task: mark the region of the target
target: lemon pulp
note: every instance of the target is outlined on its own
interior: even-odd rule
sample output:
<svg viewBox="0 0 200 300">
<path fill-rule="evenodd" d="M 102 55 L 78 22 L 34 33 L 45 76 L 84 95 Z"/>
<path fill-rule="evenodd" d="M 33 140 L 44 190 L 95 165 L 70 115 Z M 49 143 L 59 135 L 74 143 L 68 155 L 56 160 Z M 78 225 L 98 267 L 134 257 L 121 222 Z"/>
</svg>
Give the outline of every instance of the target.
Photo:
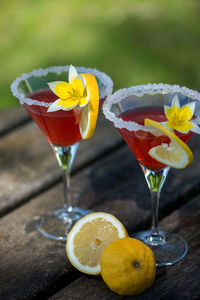
<svg viewBox="0 0 200 300">
<path fill-rule="evenodd" d="M 111 242 L 120 238 L 128 236 L 127 231 L 119 220 L 113 216 L 113 215 L 101 212 L 96 213 L 92 213 L 87 215 L 81 219 L 74 225 L 69 234 L 67 240 L 66 248 L 68 257 L 70 261 L 76 268 L 84 273 L 96 275 L 100 274 L 100 263 L 101 255 L 106 246 Z"/>
<path fill-rule="evenodd" d="M 170 143 L 169 145 L 165 143 L 154 147 L 150 149 L 148 153 L 151 157 L 160 162 L 168 166 L 180 169 L 185 167 L 192 163 L 193 159 L 193 155 L 192 152 L 188 146 L 179 138 L 171 131 L 169 130 L 161 124 L 157 122 L 150 119 L 145 119 L 145 126 L 150 126 L 160 131 L 170 139 Z"/>
</svg>

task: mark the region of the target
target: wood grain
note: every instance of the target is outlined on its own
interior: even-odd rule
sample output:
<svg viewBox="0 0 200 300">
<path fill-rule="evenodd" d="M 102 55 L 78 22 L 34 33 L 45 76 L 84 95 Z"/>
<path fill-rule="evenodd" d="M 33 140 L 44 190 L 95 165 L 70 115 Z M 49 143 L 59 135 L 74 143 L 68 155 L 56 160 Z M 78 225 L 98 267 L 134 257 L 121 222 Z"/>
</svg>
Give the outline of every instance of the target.
<svg viewBox="0 0 200 300">
<path fill-rule="evenodd" d="M 84 276 L 72 267 L 66 256 L 64 244 L 49 240 L 40 235 L 35 226 L 36 221 L 42 213 L 62 206 L 62 186 L 60 182 L 61 176 L 57 163 L 48 143 L 41 132 L 33 122 L 26 122 L 22 125 L 4 132 L 0 140 L 0 212 L 1 216 L 0 221 L 0 300 L 51 299 L 114 299 L 129 298 L 118 296 L 111 292 L 99 277 Z M 95 135 L 91 140 L 81 142 L 73 168 L 72 177 L 72 187 L 74 204 L 97 211 L 103 211 L 112 213 L 122 221 L 130 233 L 149 227 L 151 219 L 151 206 L 149 192 L 139 165 L 130 150 L 123 142 L 116 129 L 100 114 Z M 160 213 L 163 228 L 180 233 L 189 243 L 189 255 L 182 261 L 171 267 L 159 269 L 155 283 L 149 290 L 133 299 L 191 299 L 196 299 L 200 298 L 199 283 L 200 276 L 199 255 L 199 237 L 200 217 L 199 196 L 200 192 L 199 159 L 200 139 L 194 137 L 189 144 L 194 151 L 194 163 L 185 170 L 171 170 L 161 194 Z"/>
<path fill-rule="evenodd" d="M 134 299 L 138 300 L 167 299 L 175 299 L 179 300 L 188 299 L 200 299 L 200 288 L 199 284 L 200 274 L 200 262 L 199 264 L 200 246 L 200 197 L 198 196 L 180 209 L 171 214 L 169 217 L 165 218 L 161 224 L 163 229 L 172 230 L 185 238 L 189 245 L 189 253 L 182 261 L 172 266 L 161 268 L 157 268 L 157 272 L 156 279 L 152 286 L 142 294 L 133 297 L 127 296 L 120 296 L 110 291 L 101 278 L 92 277 L 86 275 L 82 275 L 76 280 L 58 293 L 50 298 L 52 300 L 61 300 L 68 299 L 72 300 L 85 299 L 100 299 L 105 300 L 116 299 Z"/>
<path fill-rule="evenodd" d="M 21 105 L 12 108 L 0 110 L 0 137 L 1 137 L 6 134 L 12 130 L 16 129 L 18 127 L 23 125 L 27 122 L 30 121 L 30 117 L 29 116 L 23 107 L 22 108 Z"/>
<path fill-rule="evenodd" d="M 0 226 L 1 230 L 0 245 L 1 253 L 0 264 L 2 267 L 0 276 L 1 280 L 0 295 L 0 299 L 8 299 L 15 295 L 15 299 L 33 299 L 40 296 L 46 299 L 57 291 L 71 282 L 76 278 L 80 276 L 80 273 L 74 269 L 68 261 L 65 252 L 65 245 L 46 239 L 37 232 L 35 226 L 35 221 L 39 215 L 48 210 L 58 207 L 62 196 L 62 186 L 59 184 L 45 193 L 38 195 L 38 196 L 6 216 L 0 219 Z M 99 211 L 104 211 L 112 213 L 118 217 L 128 228 L 130 232 L 134 232 L 137 228 L 141 228 L 147 225 L 150 220 L 150 212 L 149 207 L 145 209 L 144 192 L 144 179 L 138 165 L 132 160 L 132 156 L 128 156 L 129 150 L 127 147 L 122 147 L 119 151 L 113 152 L 100 160 L 72 176 L 72 184 L 75 197 L 75 204 L 84 207 L 89 207 Z M 126 172 L 119 172 L 129 165 Z M 100 279 L 92 279 L 93 281 L 97 280 L 98 285 Z M 109 291 L 105 297 L 110 297 Z M 98 290 L 102 283 L 95 288 Z M 146 195 L 148 198 L 148 191 L 146 188 Z M 134 173 L 134 179 L 130 176 Z M 170 200 L 175 201 L 176 197 Z M 123 197 L 125 192 L 126 198 Z"/>
<path fill-rule="evenodd" d="M 0 215 L 3 215 L 11 210 L 27 201 L 35 195 L 61 180 L 61 172 L 52 150 L 46 139 L 35 123 L 31 122 L 17 129 L 0 139 L 0 154 L 1 158 L 0 163 Z M 122 140 L 120 136 L 110 123 L 107 123 L 101 113 L 97 126 L 96 133 L 92 139 L 86 141 L 82 141 L 78 150 L 72 171 L 72 172 L 78 170 L 91 163 L 115 148 L 122 144 Z"/>
</svg>

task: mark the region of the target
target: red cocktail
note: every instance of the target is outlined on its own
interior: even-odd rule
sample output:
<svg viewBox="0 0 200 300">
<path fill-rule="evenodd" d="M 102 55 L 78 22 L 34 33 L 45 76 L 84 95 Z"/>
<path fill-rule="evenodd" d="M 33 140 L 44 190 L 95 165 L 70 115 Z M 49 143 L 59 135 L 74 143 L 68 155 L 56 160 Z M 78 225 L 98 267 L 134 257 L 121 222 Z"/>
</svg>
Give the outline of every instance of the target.
<svg viewBox="0 0 200 300">
<path fill-rule="evenodd" d="M 68 233 L 75 222 L 83 216 L 88 213 L 88 210 L 73 206 L 72 203 L 70 189 L 70 172 L 81 138 L 79 124 L 85 125 L 85 122 L 81 123 L 82 109 L 84 109 L 83 100 L 87 98 L 89 102 L 90 94 L 87 89 L 89 87 L 86 83 L 86 77 L 96 83 L 90 88 L 96 96 L 91 97 L 98 107 L 99 96 L 102 100 L 112 93 L 113 84 L 111 78 L 104 73 L 92 68 L 79 67 L 75 68 L 70 65 L 66 66 L 57 66 L 44 69 L 35 70 L 27 74 L 23 74 L 13 82 L 11 88 L 13 95 L 17 97 L 47 138 L 52 147 L 62 171 L 64 191 L 64 207 L 48 212 L 40 218 L 37 224 L 38 230 L 45 236 L 52 239 L 66 241 Z M 56 93 L 53 93 L 51 83 L 55 88 L 58 82 L 62 85 L 63 81 L 69 88 L 62 99 L 62 91 L 60 97 Z M 77 105 L 73 105 L 66 108 L 64 104 L 73 102 L 74 98 L 78 99 Z M 85 89 L 80 83 L 80 78 L 84 77 Z M 80 75 L 85 72 L 90 77 Z M 60 100 L 62 104 L 56 105 Z M 84 118 L 88 120 L 85 113 Z M 79 81 L 73 80 L 79 78 Z"/>
<path fill-rule="evenodd" d="M 74 144 L 80 141 L 81 137 L 79 127 L 81 116 L 82 111 L 80 109 L 76 108 L 72 110 L 68 111 L 59 110 L 55 112 L 47 112 L 47 107 L 43 106 L 34 105 L 30 106 L 25 103 L 24 105 L 26 109 L 31 116 L 43 132 L 47 138 L 50 143 L 56 146 L 69 146 Z M 27 96 L 30 98 L 36 100 L 42 101 L 47 103 L 55 101 L 58 97 L 49 89 L 43 89 L 45 90 L 37 91 Z"/>
<path fill-rule="evenodd" d="M 136 157 L 140 164 L 141 164 L 147 168 L 153 170 L 159 170 L 167 166 L 157 161 L 151 157 L 148 153 L 150 149 L 154 147 L 163 143 L 170 144 L 170 139 L 166 135 L 154 136 L 151 132 L 139 130 L 137 131 L 130 131 L 123 128 L 119 130 L 122 136 Z M 146 118 L 151 119 L 158 122 L 165 122 L 166 118 L 163 107 L 156 107 L 150 106 L 152 107 L 142 107 L 127 111 L 121 114 L 120 117 L 125 121 L 133 121 L 140 125 L 144 125 L 144 119 Z M 193 133 L 191 131 L 187 134 L 182 134 L 176 131 L 176 135 L 181 138 L 186 144 Z"/>
<path fill-rule="evenodd" d="M 171 265 L 179 261 L 187 254 L 188 248 L 187 244 L 184 239 L 176 234 L 159 230 L 158 225 L 158 214 L 159 198 L 161 190 L 167 176 L 170 166 L 180 168 L 186 167 L 192 160 L 193 156 L 191 151 L 186 144 L 194 132 L 200 133 L 200 130 L 197 123 L 200 118 L 200 93 L 177 85 L 157 84 L 147 84 L 123 89 L 117 91 L 106 99 L 103 105 L 103 111 L 106 118 L 113 122 L 136 157 L 142 169 L 151 194 L 152 208 L 152 223 L 151 230 L 142 231 L 134 234 L 134 237 L 140 239 L 151 247 L 155 255 L 157 266 L 162 266 Z"/>
</svg>

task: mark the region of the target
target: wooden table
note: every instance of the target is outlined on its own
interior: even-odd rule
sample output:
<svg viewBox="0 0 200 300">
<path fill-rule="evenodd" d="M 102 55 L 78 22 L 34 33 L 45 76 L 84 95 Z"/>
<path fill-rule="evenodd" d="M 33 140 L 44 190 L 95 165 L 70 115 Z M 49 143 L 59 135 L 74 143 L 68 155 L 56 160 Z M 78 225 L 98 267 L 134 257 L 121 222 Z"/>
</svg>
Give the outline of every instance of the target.
<svg viewBox="0 0 200 300">
<path fill-rule="evenodd" d="M 68 261 L 65 250 L 65 244 L 47 239 L 36 230 L 35 221 L 45 211 L 62 206 L 62 189 L 60 169 L 48 143 L 41 132 L 21 107 L 0 112 L 0 242 L 0 300 L 65 299 L 146 299 L 177 299 L 200 299 L 200 173 L 200 137 L 196 136 L 191 139 L 190 145 L 194 153 L 194 163 L 185 170 L 171 170 L 169 174 L 161 195 L 160 208 L 160 227 L 177 232 L 185 238 L 189 245 L 189 253 L 182 261 L 172 266 L 164 268 L 157 268 L 157 275 L 154 284 L 145 292 L 135 297 L 118 296 L 109 290 L 100 277 L 87 276 L 77 271 Z M 112 213 L 123 222 L 130 233 L 150 227 L 151 217 L 150 196 L 141 170 L 136 160 L 129 149 L 122 140 L 116 129 L 100 114 L 95 136 L 90 140 L 81 142 L 72 171 L 72 187 L 75 205 L 84 207 L 96 211 L 102 211 Z"/>
</svg>

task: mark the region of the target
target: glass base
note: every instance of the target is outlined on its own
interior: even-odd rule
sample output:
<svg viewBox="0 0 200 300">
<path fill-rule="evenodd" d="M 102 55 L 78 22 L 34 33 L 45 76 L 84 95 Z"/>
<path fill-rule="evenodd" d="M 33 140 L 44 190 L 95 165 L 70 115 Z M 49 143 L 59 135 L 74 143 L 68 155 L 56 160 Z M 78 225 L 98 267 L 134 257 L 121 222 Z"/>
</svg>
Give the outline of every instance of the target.
<svg viewBox="0 0 200 300">
<path fill-rule="evenodd" d="M 40 233 L 46 237 L 50 239 L 62 241 L 66 241 L 67 240 L 67 236 L 70 230 L 75 223 L 77 221 L 84 216 L 92 212 L 87 210 L 86 210 L 74 207 L 69 211 L 65 209 L 64 208 L 49 212 L 44 215 L 37 221 L 36 226 Z"/>
<path fill-rule="evenodd" d="M 136 233 L 133 237 L 138 239 L 144 242 L 151 248 L 154 253 L 156 262 L 156 266 L 160 266 L 158 267 L 172 265 L 184 258 L 188 251 L 188 246 L 186 242 L 183 238 L 178 236 L 177 234 L 161 231 L 160 230 L 158 235 L 151 235 L 151 231 L 149 229 L 148 231 L 144 231 Z"/>
</svg>

